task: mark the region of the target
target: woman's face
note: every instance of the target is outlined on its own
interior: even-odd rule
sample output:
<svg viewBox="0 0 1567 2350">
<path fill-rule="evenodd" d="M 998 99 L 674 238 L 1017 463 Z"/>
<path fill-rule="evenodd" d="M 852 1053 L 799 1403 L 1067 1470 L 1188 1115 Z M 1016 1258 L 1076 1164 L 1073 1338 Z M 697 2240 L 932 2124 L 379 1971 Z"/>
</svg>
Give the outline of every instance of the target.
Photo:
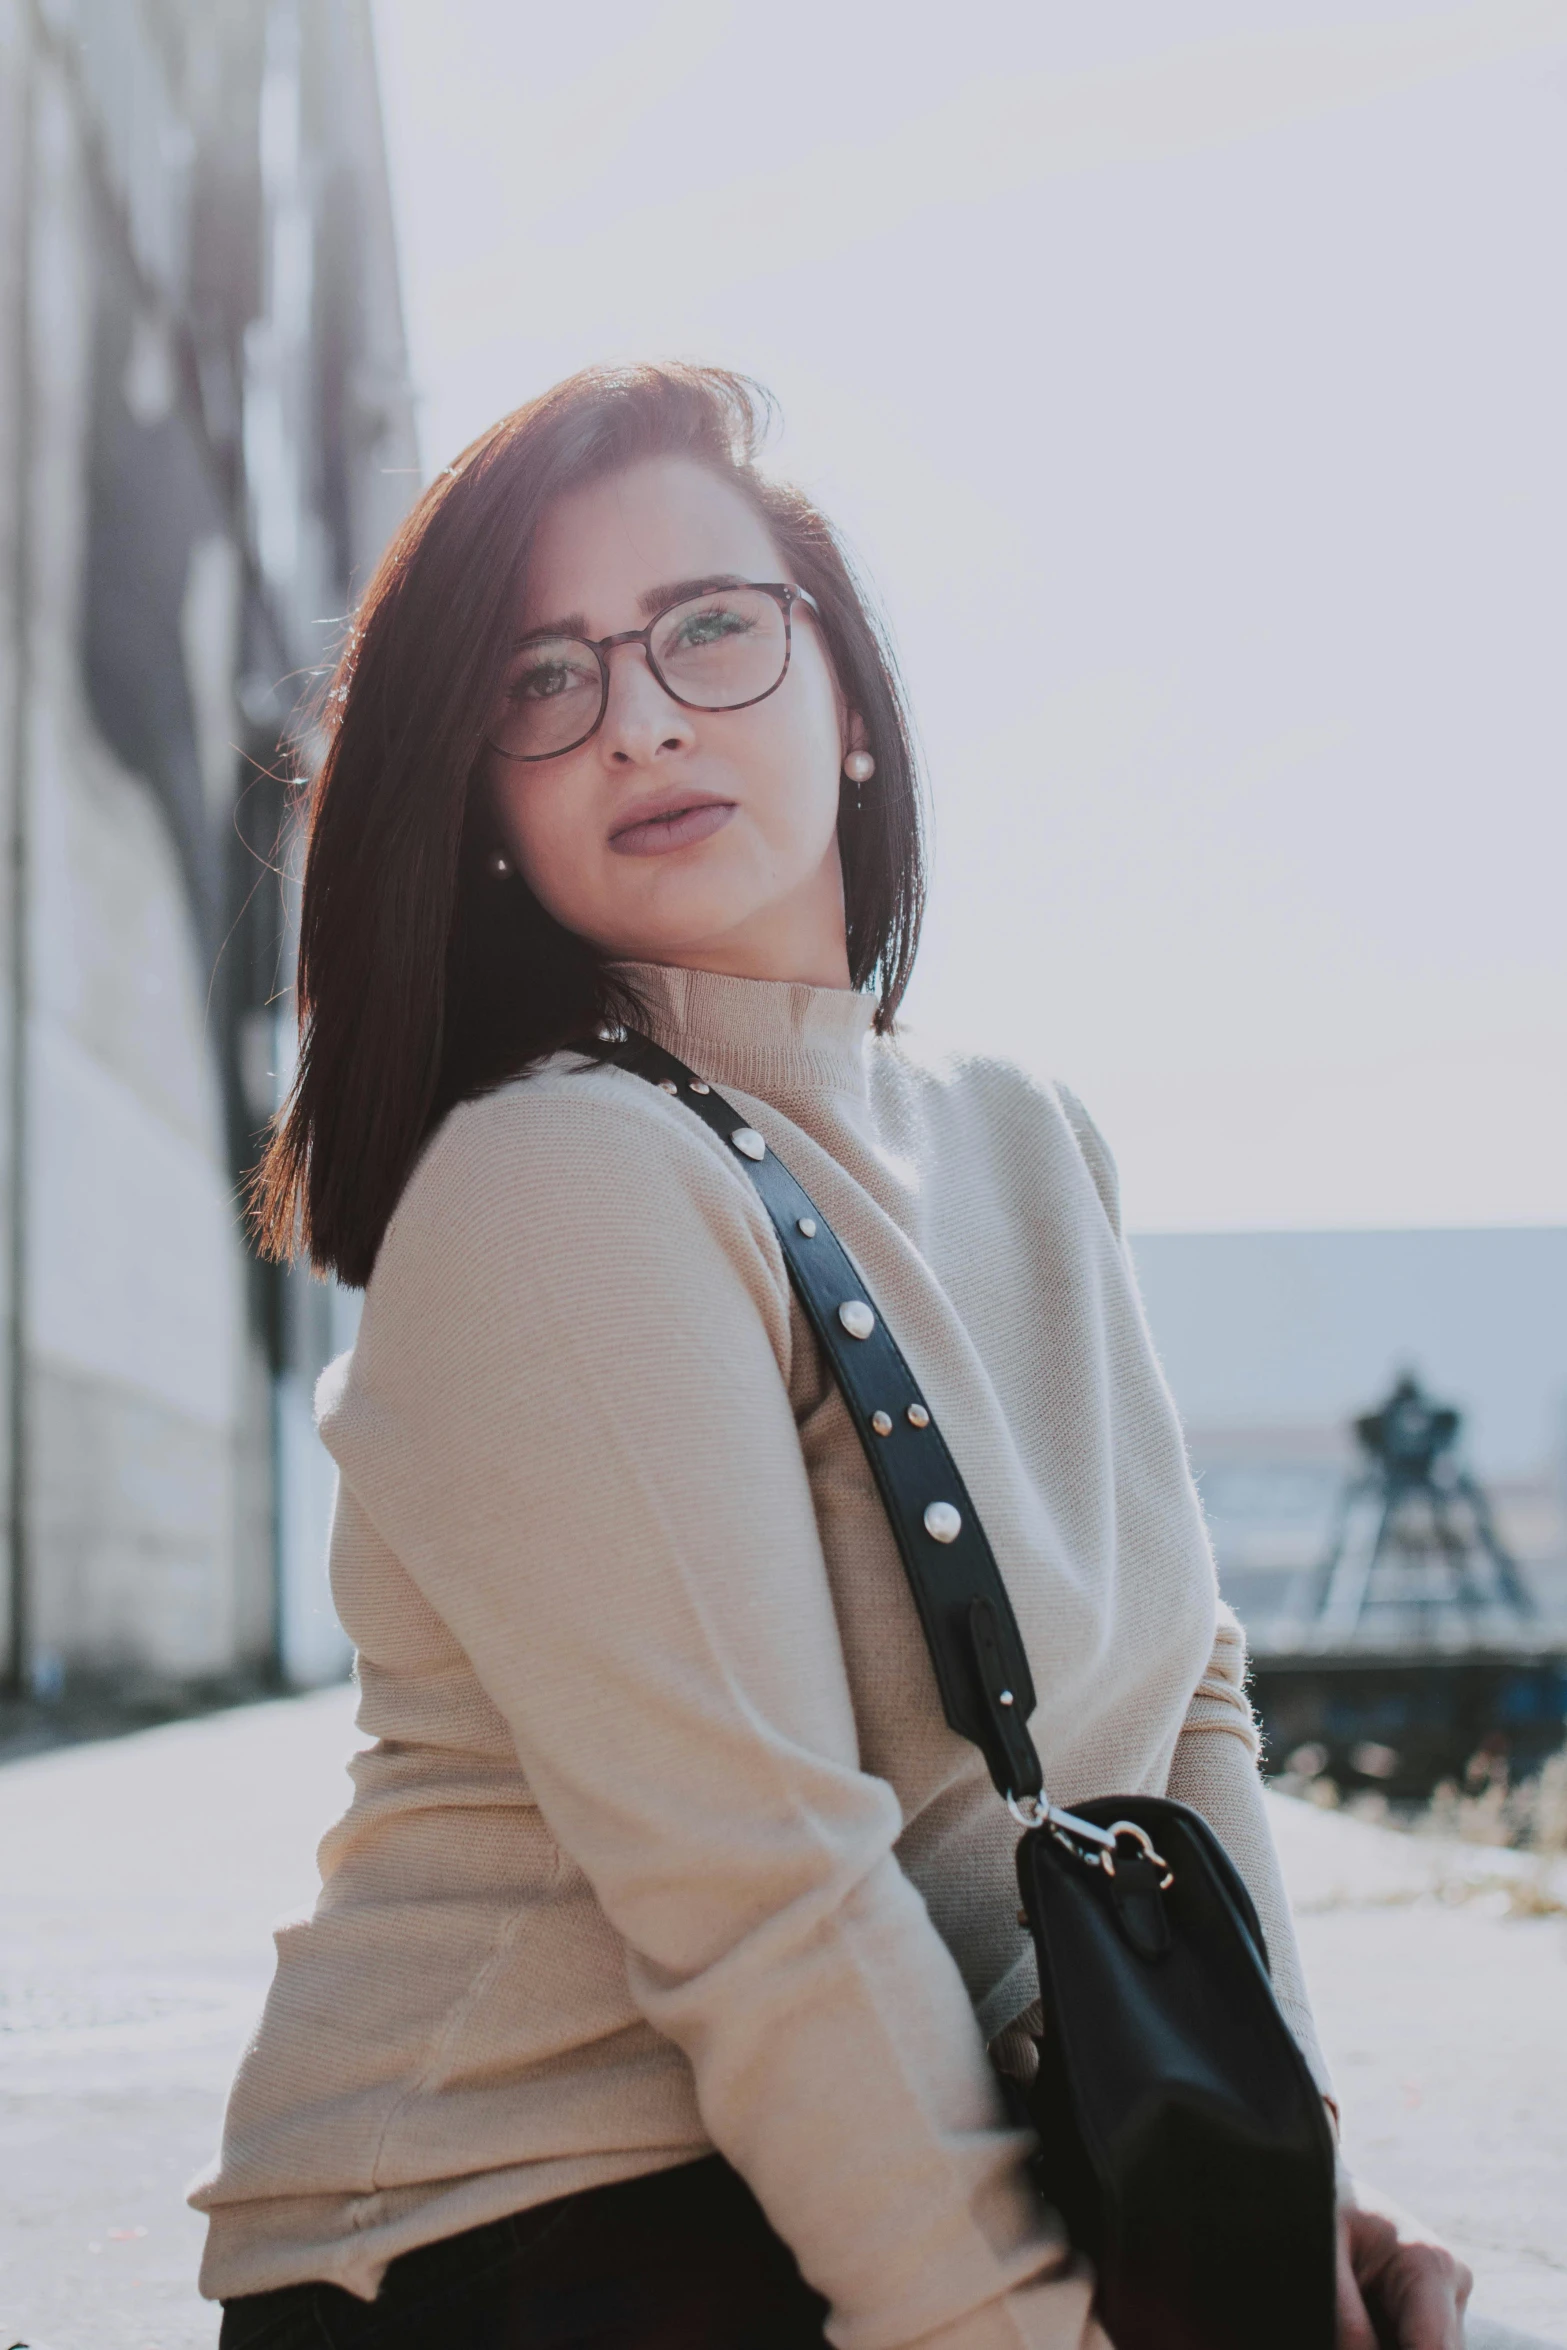
<svg viewBox="0 0 1567 2350">
<path fill-rule="evenodd" d="M 683 707 L 658 684 L 639 645 L 611 651 L 609 701 L 599 730 L 577 749 L 530 764 L 488 751 L 481 772 L 500 842 L 549 913 L 610 956 L 826 985 L 850 985 L 836 828 L 843 756 L 860 742 L 859 724 L 845 709 L 814 619 L 796 603 L 789 671 L 777 691 L 748 707 L 710 712 Z M 534 543 L 516 638 L 547 629 L 594 640 L 646 626 L 653 610 L 693 581 L 790 581 L 768 531 L 736 488 L 696 462 L 673 457 L 650 459 L 563 497 L 545 512 Z"/>
</svg>

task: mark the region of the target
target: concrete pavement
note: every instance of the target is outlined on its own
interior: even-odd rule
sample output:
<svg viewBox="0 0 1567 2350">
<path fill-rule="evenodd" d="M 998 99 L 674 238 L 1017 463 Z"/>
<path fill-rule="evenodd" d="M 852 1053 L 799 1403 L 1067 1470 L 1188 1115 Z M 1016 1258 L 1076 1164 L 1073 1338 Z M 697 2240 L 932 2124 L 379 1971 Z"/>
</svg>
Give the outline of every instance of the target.
<svg viewBox="0 0 1567 2350">
<path fill-rule="evenodd" d="M 229 2071 L 270 1979 L 270 1924 L 313 1896 L 313 1843 L 346 1798 L 342 1766 L 353 1744 L 351 1691 L 333 1690 L 25 1759 L 0 1770 L 0 2176 L 0 2350 L 212 2350 L 217 2314 L 193 2290 L 202 2224 L 182 2204 L 184 2183 L 213 2147 Z M 1567 1914 L 1567 1865 L 1549 1881 L 1518 1857 L 1420 1841 L 1277 1797 L 1272 1802 L 1328 2053 L 1345 2103 L 1350 2157 L 1378 2185 L 1442 2230 L 1478 2272 L 1477 2302 L 1494 2318 L 1567 2346 Z"/>
</svg>

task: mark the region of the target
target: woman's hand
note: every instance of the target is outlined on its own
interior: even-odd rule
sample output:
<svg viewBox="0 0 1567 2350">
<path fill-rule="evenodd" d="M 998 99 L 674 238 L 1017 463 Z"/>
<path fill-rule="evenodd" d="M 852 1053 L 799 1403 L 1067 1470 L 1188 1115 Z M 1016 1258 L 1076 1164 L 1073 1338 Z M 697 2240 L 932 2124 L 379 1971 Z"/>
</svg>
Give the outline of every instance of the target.
<svg viewBox="0 0 1567 2350">
<path fill-rule="evenodd" d="M 1337 2350 L 1463 2350 L 1463 2313 L 1474 2281 L 1468 2268 L 1444 2247 L 1388 2214 L 1352 2201 L 1341 2202 L 1339 2216 Z"/>
</svg>

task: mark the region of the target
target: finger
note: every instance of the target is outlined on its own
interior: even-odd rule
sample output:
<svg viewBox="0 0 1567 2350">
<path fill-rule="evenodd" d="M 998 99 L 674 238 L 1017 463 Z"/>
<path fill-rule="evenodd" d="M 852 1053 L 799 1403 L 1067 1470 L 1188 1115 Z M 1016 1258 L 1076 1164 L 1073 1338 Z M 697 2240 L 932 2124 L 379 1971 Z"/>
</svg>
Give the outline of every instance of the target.
<svg viewBox="0 0 1567 2350">
<path fill-rule="evenodd" d="M 1348 2213 L 1341 2213 L 1338 2232 L 1336 2272 L 1336 2350 L 1378 2350 L 1376 2334 L 1356 2277 L 1352 2254 L 1352 2236 Z"/>
<path fill-rule="evenodd" d="M 1350 2206 L 1341 2215 L 1348 2256 L 1358 2285 L 1363 2294 L 1373 2288 L 1390 2262 L 1397 2256 L 1399 2245 L 1398 2229 L 1387 2216 L 1377 2211 Z"/>
<path fill-rule="evenodd" d="M 1394 2328 L 1399 2350 L 1463 2350 L 1462 2311 L 1468 2288 L 1468 2272 L 1443 2248 L 1428 2245 L 1404 2246 L 1382 2272 L 1378 2289 L 1382 2306 Z"/>
</svg>

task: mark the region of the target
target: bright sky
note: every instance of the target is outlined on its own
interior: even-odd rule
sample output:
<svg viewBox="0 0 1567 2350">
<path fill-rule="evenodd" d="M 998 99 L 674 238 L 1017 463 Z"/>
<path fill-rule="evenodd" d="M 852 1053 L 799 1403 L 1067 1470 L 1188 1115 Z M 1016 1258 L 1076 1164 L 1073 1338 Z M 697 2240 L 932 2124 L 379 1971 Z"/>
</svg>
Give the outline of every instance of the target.
<svg viewBox="0 0 1567 2350">
<path fill-rule="evenodd" d="M 375 0 L 425 464 L 442 463 L 488 422 L 587 360 L 670 355 L 734 364 L 772 385 L 786 413 L 774 468 L 806 483 L 841 523 L 893 622 L 929 760 L 935 822 L 933 904 L 908 1012 L 912 1029 L 1000 1051 L 1075 1087 L 1119 1155 L 1129 1221 L 1144 1230 L 1567 1221 L 1567 303 L 1567 0 L 1120 0 L 1111 8 L 1052 1 L 602 0 L 563 12 L 495 0 Z"/>
</svg>

